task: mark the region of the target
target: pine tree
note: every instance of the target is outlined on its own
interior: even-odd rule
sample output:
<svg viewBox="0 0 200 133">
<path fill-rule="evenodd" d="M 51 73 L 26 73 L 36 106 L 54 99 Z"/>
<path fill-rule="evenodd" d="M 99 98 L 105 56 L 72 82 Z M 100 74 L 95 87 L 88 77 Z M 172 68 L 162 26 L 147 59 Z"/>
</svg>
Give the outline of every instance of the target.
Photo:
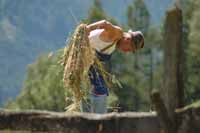
<svg viewBox="0 0 200 133">
<path fill-rule="evenodd" d="M 186 94 L 188 103 L 189 102 L 191 102 L 195 100 L 199 99 L 200 95 L 200 91 L 199 87 L 200 79 L 199 77 L 200 73 L 200 58 L 199 60 L 200 53 L 200 49 L 199 45 L 200 41 L 200 34 L 199 36 L 200 28 L 200 22 L 199 24 L 200 18 L 200 1 L 192 0 L 190 0 L 189 3 L 190 6 L 189 6 L 187 14 L 187 20 L 189 24 L 189 43 L 187 53 L 188 56 L 187 61 L 188 70 L 187 87 Z"/>
<path fill-rule="evenodd" d="M 100 0 L 94 0 L 93 5 L 89 10 L 88 15 L 86 20 L 83 20 L 86 22 L 90 24 L 91 23 L 99 21 L 104 19 L 109 21 L 114 24 L 117 24 L 116 20 L 115 20 L 111 17 L 107 15 L 105 11 L 103 10 Z"/>
<path fill-rule="evenodd" d="M 128 98 L 129 96 L 130 98 L 126 101 L 133 104 L 134 105 L 129 106 L 129 109 L 131 106 L 131 110 L 136 110 L 134 111 L 143 110 L 147 110 L 147 108 L 146 108 L 148 103 L 144 92 L 147 87 L 147 81 L 145 77 L 146 77 L 144 71 L 142 70 L 147 68 L 140 62 L 139 58 L 146 54 L 139 52 L 140 53 L 137 52 L 133 54 L 119 55 L 117 56 L 122 56 L 122 62 L 123 62 L 127 61 L 125 66 L 121 71 L 120 69 L 122 75 L 123 75 L 124 80 L 128 80 L 125 82 L 128 86 L 129 90 Z M 126 29 L 131 29 L 134 31 L 139 30 L 143 32 L 145 36 L 145 40 L 149 27 L 150 19 L 150 15 L 146 6 L 143 0 L 134 0 L 127 8 L 126 17 L 127 15 L 127 24 Z M 135 100 L 130 101 L 132 96 Z M 126 87 L 125 90 L 127 89 Z"/>
<path fill-rule="evenodd" d="M 147 32 L 150 24 L 150 15 L 145 3 L 143 0 L 134 0 L 131 5 L 128 6 L 127 11 L 127 15 L 128 21 L 127 19 L 128 27 L 129 28 L 130 28 L 134 30 L 140 30 L 146 35 Z"/>
</svg>

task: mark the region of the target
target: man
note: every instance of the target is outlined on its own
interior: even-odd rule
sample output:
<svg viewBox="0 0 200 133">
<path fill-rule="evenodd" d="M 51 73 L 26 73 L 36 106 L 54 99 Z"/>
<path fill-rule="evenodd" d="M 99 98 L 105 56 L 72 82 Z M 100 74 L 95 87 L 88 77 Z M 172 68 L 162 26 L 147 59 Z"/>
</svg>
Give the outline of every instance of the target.
<svg viewBox="0 0 200 133">
<path fill-rule="evenodd" d="M 123 52 L 134 52 L 144 47 L 144 39 L 143 34 L 139 31 L 134 32 L 130 31 L 124 33 L 120 27 L 116 26 L 105 20 L 102 20 L 88 25 L 87 28 L 88 35 L 89 39 L 89 42 L 92 48 L 96 50 L 97 57 L 98 57 L 100 61 L 104 62 L 108 61 L 111 57 L 112 53 L 115 49 L 117 49 Z M 81 111 L 84 112 L 102 113 L 106 113 L 107 112 L 106 105 L 106 101 L 108 94 L 108 89 L 105 84 L 103 77 L 100 73 L 98 69 L 93 66 L 91 66 L 89 73 L 90 80 L 92 85 L 92 89 L 90 98 L 90 102 L 89 105 L 86 101 L 82 101 L 81 106 Z"/>
</svg>

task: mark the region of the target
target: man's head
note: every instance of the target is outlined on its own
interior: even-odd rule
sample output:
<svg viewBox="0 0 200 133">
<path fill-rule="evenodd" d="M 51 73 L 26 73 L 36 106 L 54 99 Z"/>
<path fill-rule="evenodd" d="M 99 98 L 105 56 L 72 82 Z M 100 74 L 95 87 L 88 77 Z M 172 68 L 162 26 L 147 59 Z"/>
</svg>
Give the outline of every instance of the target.
<svg viewBox="0 0 200 133">
<path fill-rule="evenodd" d="M 135 51 L 144 47 L 144 37 L 142 33 L 143 32 L 137 31 L 134 32 L 130 30 L 128 32 L 124 32 L 123 35 L 123 36 L 118 42 L 117 47 L 120 51 L 129 52 L 135 52 Z"/>
</svg>

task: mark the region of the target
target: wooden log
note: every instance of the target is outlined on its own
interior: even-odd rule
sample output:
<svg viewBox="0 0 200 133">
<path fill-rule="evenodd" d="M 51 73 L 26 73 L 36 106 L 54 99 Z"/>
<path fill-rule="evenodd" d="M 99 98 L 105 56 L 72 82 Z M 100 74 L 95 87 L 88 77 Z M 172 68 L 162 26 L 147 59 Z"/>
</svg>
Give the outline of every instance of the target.
<svg viewBox="0 0 200 133">
<path fill-rule="evenodd" d="M 157 112 L 158 118 L 162 128 L 163 128 L 163 129 L 165 133 L 175 133 L 173 122 L 170 120 L 167 110 L 162 99 L 161 98 L 160 93 L 157 91 L 153 91 L 151 95 L 151 99 L 153 104 L 154 104 L 156 112 Z"/>
<path fill-rule="evenodd" d="M 182 34 L 182 11 L 179 7 L 175 6 L 174 6 L 166 12 L 166 14 L 164 26 L 163 45 L 164 43 L 164 86 L 161 90 L 161 94 L 168 112 L 170 119 L 174 121 L 175 123 L 174 110 L 177 108 L 183 107 L 184 103 L 184 80 L 183 82 L 184 76 L 184 62 L 183 57 L 184 51 L 183 53 Z"/>
<path fill-rule="evenodd" d="M 44 111 L 16 111 L 10 110 L 0 109 L 0 131 L 9 129 L 10 130 L 37 131 L 59 133 L 65 132 L 66 133 L 125 133 L 161 133 L 162 126 L 159 122 L 159 117 L 157 117 L 156 113 L 145 112 L 138 112 L 112 113 L 101 115 L 97 114 L 81 113 L 76 113 L 70 114 L 54 112 Z M 187 108 L 176 110 L 176 114 L 188 119 L 189 116 L 189 121 L 187 122 L 189 126 L 187 129 L 190 133 L 195 133 L 200 132 L 200 107 L 194 107 L 196 108 L 190 107 L 192 108 Z M 184 127 L 182 131 L 186 131 Z M 185 133 L 187 132 L 180 132 Z"/>
<path fill-rule="evenodd" d="M 166 14 L 164 26 L 163 42 L 164 46 L 164 85 L 162 89 L 161 90 L 162 97 L 170 119 L 175 127 L 174 129 L 175 131 L 173 132 L 176 132 L 181 122 L 181 118 L 176 117 L 174 111 L 176 108 L 180 108 L 183 107 L 184 103 L 184 70 L 185 64 L 183 58 L 184 60 L 184 53 L 182 39 L 182 11 L 179 7 L 175 5 L 170 9 L 166 12 Z"/>
<path fill-rule="evenodd" d="M 44 111 L 18 111 L 0 110 L 0 130 L 7 130 L 5 129 L 14 130 L 27 130 L 36 131 L 59 132 L 76 133 L 99 133 L 103 132 L 110 133 L 147 133 L 145 132 L 152 133 L 158 133 L 160 129 L 155 113 L 132 113 L 128 112 L 124 113 L 112 113 L 100 115 L 101 114 L 78 113 L 69 114 L 65 113 L 60 113 Z"/>
</svg>

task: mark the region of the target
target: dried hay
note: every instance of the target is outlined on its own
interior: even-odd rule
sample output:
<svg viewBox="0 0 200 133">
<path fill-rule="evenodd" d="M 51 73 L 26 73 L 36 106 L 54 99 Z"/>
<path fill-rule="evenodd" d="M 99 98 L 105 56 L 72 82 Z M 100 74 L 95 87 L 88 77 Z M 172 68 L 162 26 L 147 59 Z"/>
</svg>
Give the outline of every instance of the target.
<svg viewBox="0 0 200 133">
<path fill-rule="evenodd" d="M 86 98 L 88 94 L 90 91 L 91 86 L 90 81 L 88 74 L 89 69 L 91 65 L 93 65 L 99 69 L 104 79 L 111 79 L 111 74 L 105 71 L 103 64 L 102 64 L 96 56 L 96 54 L 95 50 L 90 47 L 89 43 L 88 34 L 86 30 L 86 24 L 80 24 L 76 29 L 74 33 L 70 39 L 69 44 L 65 47 L 64 52 L 62 63 L 63 66 L 64 64 L 64 77 L 63 77 L 65 89 L 69 89 L 73 96 L 72 102 L 73 100 L 73 104 L 72 104 L 66 108 L 68 112 L 69 111 L 77 111 L 79 110 L 80 102 L 82 99 Z M 109 80 L 105 80 L 108 87 L 112 86 L 111 85 L 108 81 Z"/>
</svg>

